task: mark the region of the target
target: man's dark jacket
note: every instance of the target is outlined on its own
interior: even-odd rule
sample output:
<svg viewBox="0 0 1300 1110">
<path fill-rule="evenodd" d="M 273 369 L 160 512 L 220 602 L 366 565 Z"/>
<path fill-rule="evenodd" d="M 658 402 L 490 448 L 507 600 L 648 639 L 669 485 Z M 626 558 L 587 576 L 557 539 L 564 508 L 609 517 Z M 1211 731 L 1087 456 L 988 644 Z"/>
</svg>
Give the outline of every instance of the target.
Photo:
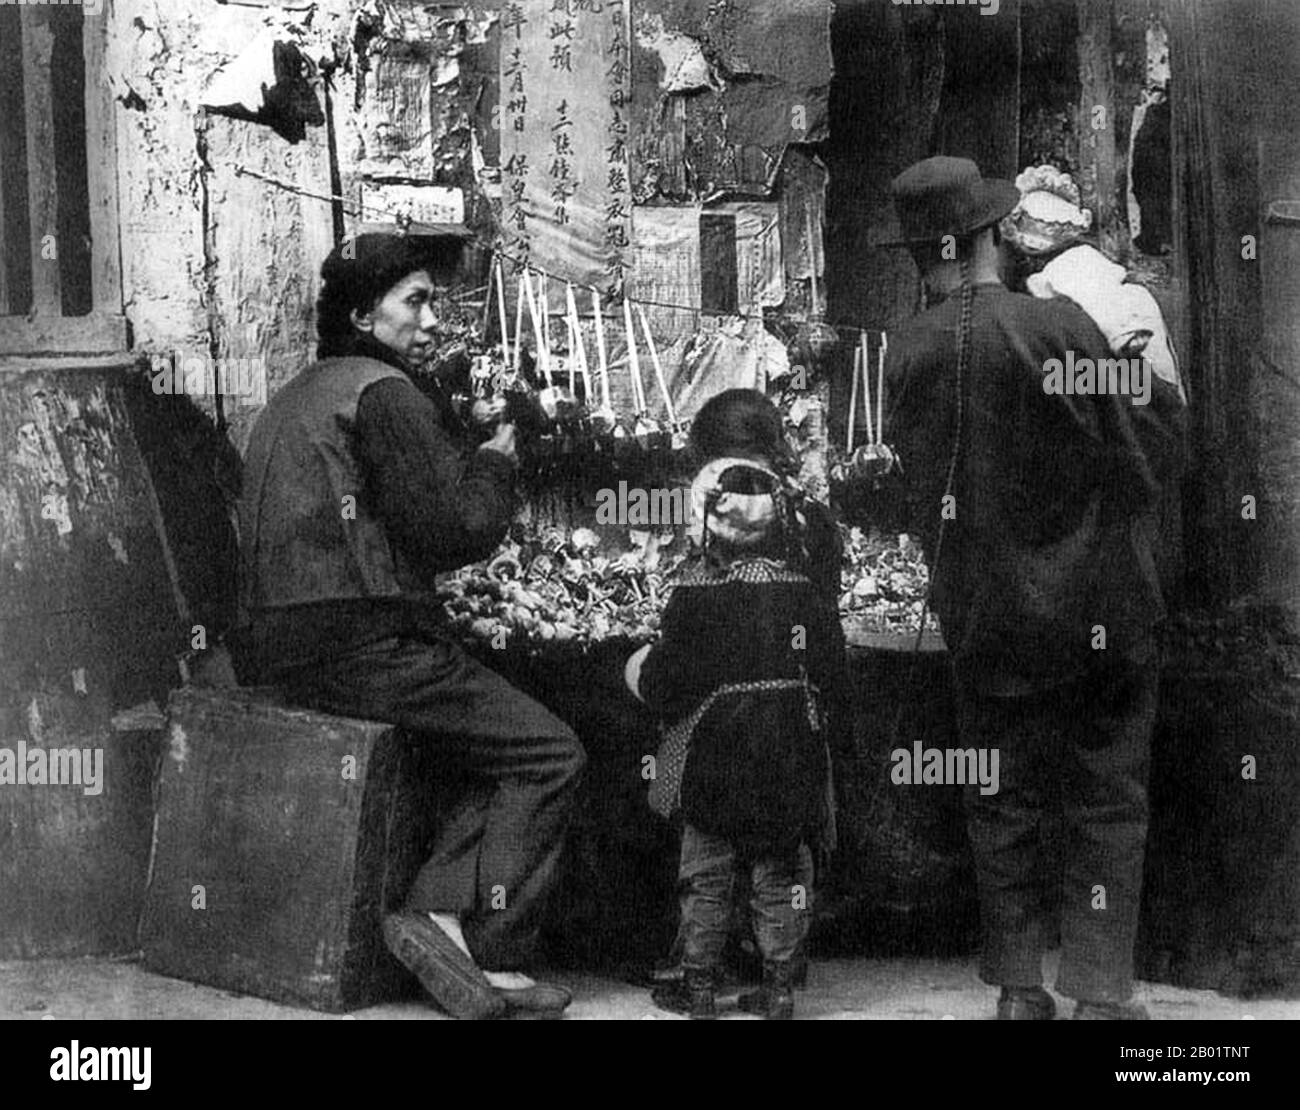
<svg viewBox="0 0 1300 1110">
<path fill-rule="evenodd" d="M 1039 300 L 992 283 L 975 286 L 961 451 L 936 567 L 935 556 L 956 432 L 959 290 L 891 335 L 887 368 L 890 409 L 887 436 L 901 456 L 910 528 L 922 538 L 933 580 L 932 599 L 960 682 L 984 694 L 1019 695 L 1053 687 L 1083 673 L 1105 653 L 1143 660 L 1151 650 L 1150 629 L 1165 613 L 1155 563 L 1157 501 L 1180 458 L 1184 411 L 1175 389 L 1152 375 L 1150 403 L 1136 406 L 1128 396 L 1072 396 L 1048 393 L 1043 385 L 1048 359 L 1111 359 L 1107 341 L 1083 311 L 1065 299 Z"/>
<path fill-rule="evenodd" d="M 488 556 L 504 537 L 515 507 L 512 462 L 490 450 L 464 451 L 451 409 L 418 389 L 391 353 L 374 342 L 359 341 L 344 356 L 323 359 L 304 370 L 273 398 L 256 423 L 247 452 L 239 513 L 241 557 L 241 625 L 234 642 L 244 681 L 271 681 L 276 670 L 333 657 L 392 636 L 440 637 L 438 609 L 432 600 L 435 575 Z"/>
</svg>

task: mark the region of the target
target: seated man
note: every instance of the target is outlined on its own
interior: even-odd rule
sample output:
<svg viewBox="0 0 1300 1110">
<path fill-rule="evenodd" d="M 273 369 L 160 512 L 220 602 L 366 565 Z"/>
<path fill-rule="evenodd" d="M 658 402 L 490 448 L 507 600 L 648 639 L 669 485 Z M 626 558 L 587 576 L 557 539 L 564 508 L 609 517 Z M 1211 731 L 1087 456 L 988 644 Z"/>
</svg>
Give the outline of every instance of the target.
<svg viewBox="0 0 1300 1110">
<path fill-rule="evenodd" d="M 553 882 L 585 754 L 574 732 L 547 710 L 465 655 L 442 631 L 433 594 L 434 575 L 489 556 L 503 539 L 514 511 L 515 428 L 502 423 L 478 449 L 465 452 L 453 441 L 450 405 L 417 389 L 407 373 L 433 355 L 440 322 L 435 279 L 446 280 L 459 267 L 460 242 L 365 234 L 335 249 L 323 266 L 318 313 L 318 360 L 282 388 L 259 417 L 248 446 L 240 511 L 242 629 L 236 645 L 243 680 L 278 684 L 298 704 L 342 715 L 385 721 L 424 733 L 445 752 L 448 774 L 488 785 L 468 791 L 445 821 L 431 855 L 407 895 L 405 910 L 384 921 L 387 945 L 446 1010 L 460 1017 L 497 1017 L 512 1008 L 558 1014 L 571 1000 L 568 991 L 536 983 L 519 971 L 534 957 L 540 910 Z"/>
</svg>

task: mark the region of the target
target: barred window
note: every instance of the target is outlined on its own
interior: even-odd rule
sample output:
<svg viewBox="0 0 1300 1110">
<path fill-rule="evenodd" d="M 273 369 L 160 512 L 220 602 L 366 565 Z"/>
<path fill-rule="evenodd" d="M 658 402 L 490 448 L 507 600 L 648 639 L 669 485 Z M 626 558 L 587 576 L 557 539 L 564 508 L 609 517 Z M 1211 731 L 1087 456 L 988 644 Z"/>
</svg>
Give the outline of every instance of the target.
<svg viewBox="0 0 1300 1110">
<path fill-rule="evenodd" d="M 104 4 L 0 4 L 0 166 L 0 353 L 102 353 L 125 350 L 128 336 L 122 311 L 112 97 L 102 76 L 105 29 Z"/>
</svg>

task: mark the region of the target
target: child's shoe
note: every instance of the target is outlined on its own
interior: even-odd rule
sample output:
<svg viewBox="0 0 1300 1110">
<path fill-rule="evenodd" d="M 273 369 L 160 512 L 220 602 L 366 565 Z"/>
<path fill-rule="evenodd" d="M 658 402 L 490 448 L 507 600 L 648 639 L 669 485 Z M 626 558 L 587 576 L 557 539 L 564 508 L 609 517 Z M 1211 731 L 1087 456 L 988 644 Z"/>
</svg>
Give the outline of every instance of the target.
<svg viewBox="0 0 1300 1110">
<path fill-rule="evenodd" d="M 687 968 L 682 980 L 666 983 L 654 989 L 651 994 L 653 1002 L 660 1008 L 671 1012 L 687 1014 L 694 1020 L 709 1020 L 716 1018 L 716 982 L 712 970 Z"/>
<path fill-rule="evenodd" d="M 742 994 L 737 1003 L 742 1011 L 760 1015 L 769 1020 L 789 1020 L 793 1018 L 794 1002 L 792 976 L 793 960 L 778 963 L 767 961 L 764 965 L 762 986 L 758 990 Z"/>
<path fill-rule="evenodd" d="M 729 943 L 726 953 L 729 968 L 732 969 L 741 983 L 755 983 L 761 981 L 763 959 L 752 939 L 733 944 Z M 809 971 L 809 960 L 802 946 L 790 960 L 792 985 L 797 990 L 806 988 Z"/>
</svg>

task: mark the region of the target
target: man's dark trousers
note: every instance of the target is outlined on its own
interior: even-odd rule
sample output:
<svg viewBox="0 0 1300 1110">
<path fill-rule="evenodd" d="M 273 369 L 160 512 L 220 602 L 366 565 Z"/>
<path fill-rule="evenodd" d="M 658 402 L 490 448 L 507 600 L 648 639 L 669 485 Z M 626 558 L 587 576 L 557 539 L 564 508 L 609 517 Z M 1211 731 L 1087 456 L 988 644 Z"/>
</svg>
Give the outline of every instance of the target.
<svg viewBox="0 0 1300 1110">
<path fill-rule="evenodd" d="M 406 910 L 458 914 L 472 956 L 487 970 L 516 970 L 533 963 L 542 908 L 555 880 L 566 829 L 586 757 L 578 738 L 566 724 L 448 641 L 432 637 L 387 639 L 311 666 L 283 670 L 272 677 L 295 702 L 332 713 L 390 722 L 424 734 L 445 753 L 447 772 L 463 783 L 463 793 L 441 823 L 433 852 L 415 879 L 406 901 Z"/>
<path fill-rule="evenodd" d="M 1043 931 L 1038 860 L 1045 818 L 1055 813 L 1064 818 L 1065 850 L 1061 914 L 1062 959 L 1056 987 L 1063 994 L 1081 1000 L 1124 1002 L 1131 997 L 1134 942 L 1137 928 L 1148 818 L 1147 791 L 1150 739 L 1157 704 L 1158 664 L 1114 661 L 1062 686 L 1024 697 L 990 697 L 959 688 L 960 723 L 963 747 L 999 748 L 999 793 L 981 796 L 978 785 L 966 788 L 967 825 L 976 863 L 984 941 L 980 977 L 995 986 L 1032 987 L 1042 984 Z"/>
</svg>

